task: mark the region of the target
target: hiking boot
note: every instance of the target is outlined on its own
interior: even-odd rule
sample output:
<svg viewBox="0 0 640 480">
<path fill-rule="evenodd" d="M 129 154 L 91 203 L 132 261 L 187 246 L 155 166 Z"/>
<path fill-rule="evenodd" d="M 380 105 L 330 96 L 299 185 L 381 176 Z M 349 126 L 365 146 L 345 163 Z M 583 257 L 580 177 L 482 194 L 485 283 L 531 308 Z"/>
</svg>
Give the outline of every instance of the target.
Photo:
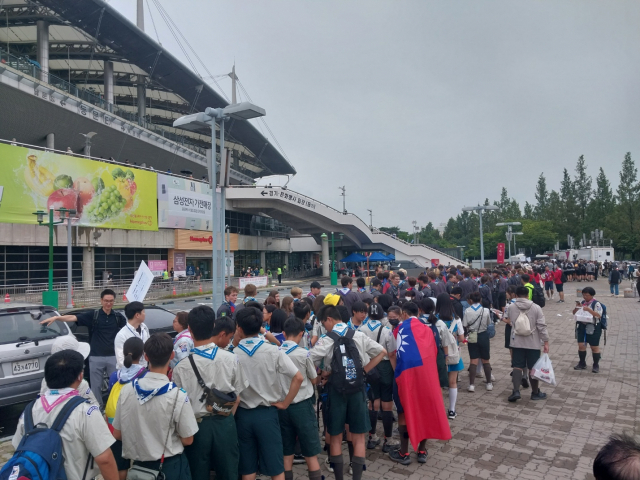
<svg viewBox="0 0 640 480">
<path fill-rule="evenodd" d="M 529 378 L 523 377 L 521 383 L 522 388 L 527 389 L 531 386 L 530 385 L 528 379 Z"/>
<path fill-rule="evenodd" d="M 513 390 L 512 394 L 508 397 L 508 401 L 511 402 L 516 402 L 516 401 L 521 399 L 521 395 L 519 391 L 517 390 Z"/>
<path fill-rule="evenodd" d="M 575 367 L 574 365 L 574 370 L 585 370 L 587 367 L 586 363 L 579 362 Z"/>
<path fill-rule="evenodd" d="M 547 395 L 540 390 L 537 391 L 539 392 L 533 393 L 531 395 L 531 400 L 543 400 L 547 398 Z"/>
<path fill-rule="evenodd" d="M 453 420 L 454 419 L 457 417 L 457 413 L 454 411 L 450 410 L 449 412 L 448 410 L 448 418 Z"/>
<path fill-rule="evenodd" d="M 470 384 L 467 389 L 468 392 L 474 392 L 475 390 L 475 386 L 472 384 Z"/>
<path fill-rule="evenodd" d="M 599 365 L 597 364 L 593 364 L 592 371 L 592 373 L 599 373 Z"/>
<path fill-rule="evenodd" d="M 294 455 L 293 464 L 302 464 L 306 463 L 305 457 L 301 454 L 296 454 L 298 455 Z"/>
<path fill-rule="evenodd" d="M 389 457 L 394 461 L 401 464 L 402 465 L 407 465 L 411 464 L 410 454 L 409 453 L 403 454 L 398 450 L 393 450 L 388 453 Z"/>
<path fill-rule="evenodd" d="M 418 463 L 426 463 L 427 459 L 427 455 L 428 455 L 427 451 L 418 451 L 417 454 L 417 459 Z"/>
<path fill-rule="evenodd" d="M 380 438 L 374 438 L 371 436 L 370 435 L 367 444 L 367 449 L 375 449 L 380 443 Z"/>
<path fill-rule="evenodd" d="M 490 382 L 486 384 L 486 390 L 488 391 L 492 391 L 493 389 L 493 383 Z"/>
<path fill-rule="evenodd" d="M 388 444 L 387 439 L 385 439 L 382 448 L 382 452 L 387 453 L 393 450 L 397 450 L 401 447 L 399 443 L 389 443 Z"/>
</svg>

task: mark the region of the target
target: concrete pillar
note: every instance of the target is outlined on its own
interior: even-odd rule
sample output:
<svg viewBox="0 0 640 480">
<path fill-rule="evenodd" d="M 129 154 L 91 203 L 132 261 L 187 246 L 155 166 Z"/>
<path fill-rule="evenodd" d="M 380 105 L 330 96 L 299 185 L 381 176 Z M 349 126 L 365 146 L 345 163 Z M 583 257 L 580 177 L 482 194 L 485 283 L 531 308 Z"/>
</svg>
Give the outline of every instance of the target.
<svg viewBox="0 0 640 480">
<path fill-rule="evenodd" d="M 83 284 L 88 288 L 92 288 L 94 284 L 95 276 L 95 268 L 94 253 L 94 249 L 90 247 L 83 247 L 83 255 L 82 272 Z"/>
<path fill-rule="evenodd" d="M 106 108 L 108 111 L 112 112 L 112 106 L 114 102 L 113 79 L 113 62 L 109 61 L 104 61 L 104 98 L 107 103 Z"/>
<path fill-rule="evenodd" d="M 49 133 L 46 137 L 46 148 L 51 150 L 55 149 L 55 134 L 53 133 Z"/>
<path fill-rule="evenodd" d="M 265 272 L 267 271 L 266 260 L 266 253 L 265 251 L 261 251 L 260 254 L 260 264 L 262 268 L 263 268 Z"/>
<path fill-rule="evenodd" d="M 44 82 L 48 82 L 49 62 L 49 23 L 43 20 L 37 20 L 37 60 L 41 67 L 40 76 L 40 80 Z"/>
<path fill-rule="evenodd" d="M 144 31 L 144 1 L 142 0 L 137 0 L 136 22 L 138 28 Z"/>
<path fill-rule="evenodd" d="M 284 265 L 288 266 L 287 267 L 287 270 L 290 270 L 289 259 L 289 254 L 287 253 L 285 253 L 284 258 Z"/>
<path fill-rule="evenodd" d="M 139 125 L 144 126 L 145 119 L 146 113 L 146 94 L 144 82 L 145 78 L 143 75 L 138 76 L 137 95 L 137 100 Z"/>
<path fill-rule="evenodd" d="M 330 273 L 330 265 L 329 248 L 328 237 L 323 235 L 321 243 L 322 251 L 322 259 L 321 257 L 322 265 L 322 277 L 329 277 Z"/>
</svg>

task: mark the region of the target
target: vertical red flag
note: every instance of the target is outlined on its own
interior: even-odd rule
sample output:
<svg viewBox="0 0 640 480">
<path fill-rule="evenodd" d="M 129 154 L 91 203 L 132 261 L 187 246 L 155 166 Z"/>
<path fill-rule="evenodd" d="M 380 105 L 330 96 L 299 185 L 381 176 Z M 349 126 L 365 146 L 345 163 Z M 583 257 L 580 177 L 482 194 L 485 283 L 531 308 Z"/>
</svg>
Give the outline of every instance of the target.
<svg viewBox="0 0 640 480">
<path fill-rule="evenodd" d="M 451 439 L 451 432 L 447 418 L 439 381 L 436 361 L 437 351 L 434 335 L 430 327 L 422 323 L 419 319 L 413 317 L 400 324 L 396 332 L 397 344 L 397 361 L 395 376 L 401 403 L 404 411 L 409 437 L 413 448 L 417 451 L 419 442 L 425 439 L 434 439 L 447 440 Z"/>
<path fill-rule="evenodd" d="M 498 243 L 497 246 L 497 263 L 499 264 L 503 264 L 505 260 L 505 244 L 503 243 Z"/>
<path fill-rule="evenodd" d="M 432 268 L 434 268 L 438 267 L 439 263 L 439 259 L 432 259 L 431 262 Z"/>
</svg>

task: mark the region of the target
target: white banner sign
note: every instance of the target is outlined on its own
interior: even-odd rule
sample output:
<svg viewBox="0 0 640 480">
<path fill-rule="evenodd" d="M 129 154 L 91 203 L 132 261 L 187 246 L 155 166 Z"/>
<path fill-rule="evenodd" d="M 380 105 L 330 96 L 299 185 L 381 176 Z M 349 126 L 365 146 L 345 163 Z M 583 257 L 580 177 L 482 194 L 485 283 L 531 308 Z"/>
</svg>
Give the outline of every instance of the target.
<svg viewBox="0 0 640 480">
<path fill-rule="evenodd" d="M 144 261 L 142 261 L 137 271 L 133 281 L 126 294 L 126 297 L 129 302 L 136 301 L 143 302 L 153 280 L 154 276 L 150 269 Z"/>
<path fill-rule="evenodd" d="M 252 284 L 257 287 L 261 287 L 268 286 L 268 278 L 270 277 L 264 276 L 258 277 L 243 277 L 239 278 L 239 288 L 242 289 L 248 284 Z"/>
<path fill-rule="evenodd" d="M 206 183 L 194 180 L 168 176 L 163 174 L 158 174 L 158 204 L 159 216 L 158 220 L 160 228 L 169 228 L 211 231 L 212 215 L 212 199 L 211 190 Z"/>
</svg>

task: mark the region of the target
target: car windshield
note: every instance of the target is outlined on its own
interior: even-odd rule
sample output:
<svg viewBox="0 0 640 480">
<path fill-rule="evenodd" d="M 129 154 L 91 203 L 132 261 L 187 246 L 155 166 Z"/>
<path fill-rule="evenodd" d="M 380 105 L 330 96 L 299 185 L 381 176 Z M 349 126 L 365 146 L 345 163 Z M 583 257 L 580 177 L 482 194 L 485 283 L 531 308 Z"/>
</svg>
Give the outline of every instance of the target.
<svg viewBox="0 0 640 480">
<path fill-rule="evenodd" d="M 166 329 L 171 328 L 172 330 L 173 320 L 177 316 L 173 313 L 162 309 L 150 308 L 146 308 L 145 311 L 145 325 L 152 331 L 162 329 Z"/>
<path fill-rule="evenodd" d="M 54 316 L 55 312 L 42 312 L 35 310 L 33 311 L 23 311 L 0 315 L 0 330 L 2 334 L 0 337 L 0 344 L 9 344 L 27 341 L 49 339 L 68 334 L 68 330 L 65 324 L 59 321 L 55 322 L 48 326 L 40 325 L 40 321 Z"/>
</svg>

